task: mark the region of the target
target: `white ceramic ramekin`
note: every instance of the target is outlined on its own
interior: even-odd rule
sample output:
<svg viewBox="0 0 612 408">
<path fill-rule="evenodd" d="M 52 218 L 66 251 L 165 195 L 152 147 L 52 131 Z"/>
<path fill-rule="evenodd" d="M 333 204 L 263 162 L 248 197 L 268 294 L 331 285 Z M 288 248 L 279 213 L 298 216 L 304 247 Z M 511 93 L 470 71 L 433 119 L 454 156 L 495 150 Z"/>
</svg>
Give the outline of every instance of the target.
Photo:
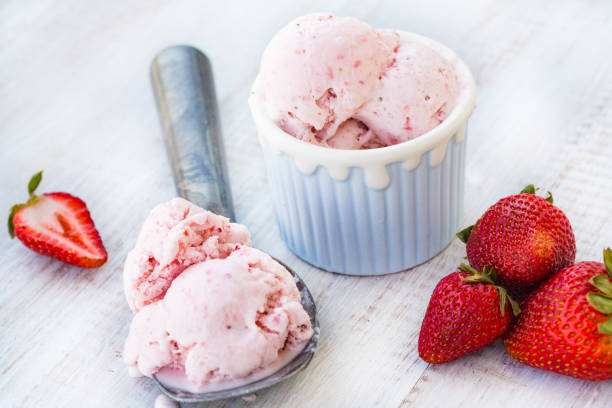
<svg viewBox="0 0 612 408">
<path fill-rule="evenodd" d="M 456 64 L 461 91 L 454 109 L 443 123 L 420 137 L 403 143 L 382 148 L 365 150 L 345 150 L 326 148 L 301 141 L 283 131 L 267 116 L 256 92 L 251 95 L 249 103 L 265 157 L 268 176 L 273 192 L 276 217 L 282 237 L 292 252 L 307 262 L 327 271 L 353 275 L 377 275 L 400 271 L 427 261 L 446 247 L 459 227 L 462 215 L 467 121 L 475 105 L 475 84 L 469 68 L 448 48 L 430 39 L 411 33 L 398 31 L 402 41 L 415 40 L 425 43 Z"/>
</svg>

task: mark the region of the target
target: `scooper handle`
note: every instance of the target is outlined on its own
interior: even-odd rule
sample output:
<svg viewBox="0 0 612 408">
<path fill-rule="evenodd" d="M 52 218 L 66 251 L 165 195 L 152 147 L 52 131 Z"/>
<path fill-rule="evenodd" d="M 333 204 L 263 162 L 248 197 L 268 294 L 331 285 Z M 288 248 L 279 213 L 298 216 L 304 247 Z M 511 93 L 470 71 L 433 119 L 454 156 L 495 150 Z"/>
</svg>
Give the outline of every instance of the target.
<svg viewBox="0 0 612 408">
<path fill-rule="evenodd" d="M 190 46 L 179 45 L 166 48 L 155 57 L 151 66 L 151 77 L 166 146 L 178 194 L 182 197 L 208 210 L 235 220 L 233 204 L 227 171 L 211 65 L 207 57 L 199 50 Z"/>
</svg>

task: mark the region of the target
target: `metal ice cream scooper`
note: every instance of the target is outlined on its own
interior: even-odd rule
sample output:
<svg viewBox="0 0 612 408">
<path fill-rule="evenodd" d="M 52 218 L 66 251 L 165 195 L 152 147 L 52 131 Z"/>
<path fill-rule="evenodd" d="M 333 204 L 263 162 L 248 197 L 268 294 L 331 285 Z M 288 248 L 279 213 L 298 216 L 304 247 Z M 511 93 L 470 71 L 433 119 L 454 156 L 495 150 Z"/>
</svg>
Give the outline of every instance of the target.
<svg viewBox="0 0 612 408">
<path fill-rule="evenodd" d="M 236 221 L 228 178 L 211 66 L 209 60 L 202 52 L 190 46 L 172 46 L 162 51 L 154 58 L 151 68 L 152 81 L 167 150 L 178 194 L 182 197 L 208 210 L 225 216 Z M 271 386 L 293 375 L 307 366 L 314 354 L 319 334 L 319 327 L 315 303 L 307 287 L 296 273 L 283 264 L 294 277 L 301 296 L 301 303 L 311 319 L 314 334 L 305 347 L 296 357 L 271 375 L 251 383 L 236 387 L 212 392 L 192 393 L 166 386 L 153 376 L 154 380 L 164 394 L 181 403 L 195 403 L 244 396 Z"/>
</svg>

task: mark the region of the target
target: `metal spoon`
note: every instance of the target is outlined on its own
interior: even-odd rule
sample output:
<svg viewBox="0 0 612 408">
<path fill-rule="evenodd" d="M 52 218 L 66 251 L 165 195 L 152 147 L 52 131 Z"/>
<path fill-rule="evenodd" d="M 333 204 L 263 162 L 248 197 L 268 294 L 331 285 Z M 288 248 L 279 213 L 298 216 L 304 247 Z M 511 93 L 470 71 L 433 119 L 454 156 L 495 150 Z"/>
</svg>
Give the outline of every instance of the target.
<svg viewBox="0 0 612 408">
<path fill-rule="evenodd" d="M 203 53 L 191 46 L 172 46 L 162 51 L 154 58 L 151 68 L 152 81 L 168 154 L 178 194 L 184 198 L 202 207 L 235 220 L 232 199 L 227 174 L 212 72 L 209 60 Z M 301 296 L 303 306 L 310 318 L 314 333 L 302 352 L 287 364 L 269 376 L 245 385 L 215 392 L 191 393 L 165 386 L 153 375 L 154 380 L 163 393 L 176 401 L 184 403 L 196 403 L 244 396 L 271 386 L 295 374 L 307 366 L 315 351 L 319 334 L 319 326 L 315 303 L 307 287 L 296 273 L 283 264 L 294 277 Z"/>
</svg>

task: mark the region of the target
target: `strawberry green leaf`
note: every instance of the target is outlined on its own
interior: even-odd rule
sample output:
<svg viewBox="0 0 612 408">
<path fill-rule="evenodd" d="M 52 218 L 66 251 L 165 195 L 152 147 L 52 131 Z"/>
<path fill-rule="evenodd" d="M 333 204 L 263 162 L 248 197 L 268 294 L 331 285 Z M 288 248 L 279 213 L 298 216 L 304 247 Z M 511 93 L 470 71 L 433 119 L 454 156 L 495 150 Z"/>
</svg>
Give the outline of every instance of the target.
<svg viewBox="0 0 612 408">
<path fill-rule="evenodd" d="M 553 198 L 552 194 L 549 190 L 547 193 L 547 197 L 544 199 L 551 204 L 553 204 L 554 201 Z"/>
<path fill-rule="evenodd" d="M 474 227 L 474 225 L 472 225 L 456 233 L 456 235 L 463 243 L 467 243 L 467 242 Z"/>
<path fill-rule="evenodd" d="M 594 308 L 598 311 L 605 314 L 612 314 L 612 297 L 597 293 L 593 292 L 589 292 L 587 295 L 587 299 L 590 304 Z"/>
<path fill-rule="evenodd" d="M 489 277 L 491 276 L 480 274 L 477 274 L 466 277 L 462 277 L 462 281 L 468 283 L 481 283 L 494 284 L 494 281 Z"/>
<path fill-rule="evenodd" d="M 605 322 L 598 325 L 598 329 L 599 333 L 603 334 L 607 334 L 612 335 L 612 317 Z"/>
<path fill-rule="evenodd" d="M 24 206 L 21 204 L 17 204 L 12 206 L 9 212 L 8 225 L 8 231 L 11 238 L 15 238 L 14 225 L 13 220 L 15 215 L 19 209 Z"/>
<path fill-rule="evenodd" d="M 536 190 L 534 185 L 533 184 L 529 184 L 519 193 L 524 194 L 522 193 L 530 194 L 535 194 Z"/>
<path fill-rule="evenodd" d="M 521 311 L 520 307 L 516 301 L 510 297 L 505 288 L 499 286 L 495 286 L 498 293 L 499 299 L 499 304 L 501 316 L 504 316 L 506 307 L 505 308 L 506 302 L 510 303 L 512 310 L 514 316 L 517 316 Z"/>
<path fill-rule="evenodd" d="M 498 294 L 499 300 L 499 306 L 501 314 L 501 316 L 505 316 L 505 304 L 507 300 L 507 294 L 506 290 L 500 287 L 497 287 Z"/>
<path fill-rule="evenodd" d="M 459 266 L 458 269 L 462 272 L 467 273 L 473 275 L 478 275 L 478 271 L 472 267 L 462 262 Z"/>
<path fill-rule="evenodd" d="M 495 269 L 494 268 L 485 266 L 483 269 L 483 275 L 484 275 L 490 279 L 493 283 L 496 283 L 497 281 L 497 273 Z"/>
<path fill-rule="evenodd" d="M 30 196 L 32 195 L 40 183 L 42 179 L 42 171 L 38 172 L 32 176 L 28 184 L 28 192 Z"/>
<path fill-rule="evenodd" d="M 462 277 L 462 282 L 474 283 L 479 282 L 491 284 L 495 284 L 496 276 L 496 271 L 492 268 L 484 267 L 482 273 L 480 273 L 474 268 L 464 263 L 460 263 L 459 268 L 458 266 L 459 271 L 470 274 L 470 276 L 466 277 Z"/>
<path fill-rule="evenodd" d="M 611 278 L 612 278 L 612 249 L 610 248 L 605 248 L 603 252 L 605 266 L 608 273 Z"/>
<path fill-rule="evenodd" d="M 471 283 L 486 283 L 493 284 L 492 280 L 486 276 L 478 274 L 479 275 L 474 275 L 466 277 L 462 277 L 462 281 L 464 282 Z"/>
<path fill-rule="evenodd" d="M 512 297 L 508 296 L 508 299 L 511 305 L 511 306 L 514 316 L 518 316 L 521 312 L 521 309 L 518 303 Z"/>
<path fill-rule="evenodd" d="M 602 292 L 607 295 L 612 297 L 612 282 L 608 276 L 604 274 L 598 274 L 590 280 L 590 283 Z"/>
</svg>

